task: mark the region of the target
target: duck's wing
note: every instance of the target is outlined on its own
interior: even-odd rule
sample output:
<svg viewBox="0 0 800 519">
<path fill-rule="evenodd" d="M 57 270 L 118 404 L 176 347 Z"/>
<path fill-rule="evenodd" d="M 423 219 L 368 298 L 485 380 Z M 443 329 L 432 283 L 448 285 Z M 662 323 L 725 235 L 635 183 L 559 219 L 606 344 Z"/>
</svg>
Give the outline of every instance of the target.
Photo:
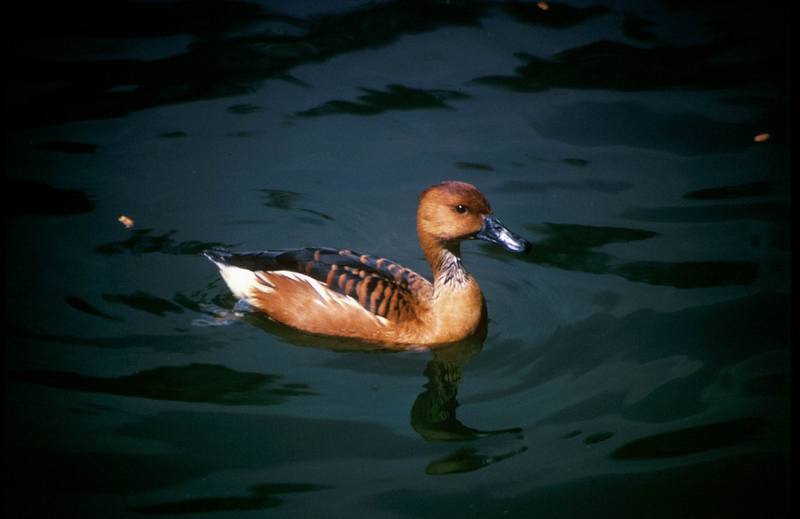
<svg viewBox="0 0 800 519">
<path fill-rule="evenodd" d="M 390 260 L 345 249 L 321 248 L 298 248 L 239 253 L 216 250 L 207 251 L 203 253 L 217 264 L 236 267 L 254 272 L 268 272 L 287 271 L 310 277 L 333 291 L 353 299 L 366 310 L 377 316 L 393 321 L 399 321 L 416 315 L 416 311 L 427 305 L 433 290 L 432 284 L 424 277 Z"/>
</svg>

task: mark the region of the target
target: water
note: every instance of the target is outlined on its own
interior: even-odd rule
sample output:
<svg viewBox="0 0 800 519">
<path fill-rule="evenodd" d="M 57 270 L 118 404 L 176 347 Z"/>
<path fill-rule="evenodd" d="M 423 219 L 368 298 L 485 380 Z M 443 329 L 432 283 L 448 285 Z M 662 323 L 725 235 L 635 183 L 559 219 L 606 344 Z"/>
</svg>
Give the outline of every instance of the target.
<svg viewBox="0 0 800 519">
<path fill-rule="evenodd" d="M 785 14 L 747 3 L 617 2 L 564 4 L 378 2 L 162 3 L 83 3 L 13 6 L 12 72 L 6 99 L 6 214 L 5 405 L 6 465 L 11 483 L 5 508 L 32 517 L 140 517 L 146 515 L 225 517 L 781 517 L 788 514 L 790 273 L 787 37 Z M 198 253 L 206 248 L 344 247 L 384 255 L 428 275 L 414 232 L 416 198 L 422 189 L 443 179 L 462 179 L 483 189 L 503 223 L 535 243 L 532 253 L 520 259 L 487 244 L 465 243 L 464 262 L 484 290 L 491 318 L 485 336 L 440 351 L 385 352 L 350 341 L 310 337 L 255 316 L 239 316 L 215 268 Z"/>
</svg>

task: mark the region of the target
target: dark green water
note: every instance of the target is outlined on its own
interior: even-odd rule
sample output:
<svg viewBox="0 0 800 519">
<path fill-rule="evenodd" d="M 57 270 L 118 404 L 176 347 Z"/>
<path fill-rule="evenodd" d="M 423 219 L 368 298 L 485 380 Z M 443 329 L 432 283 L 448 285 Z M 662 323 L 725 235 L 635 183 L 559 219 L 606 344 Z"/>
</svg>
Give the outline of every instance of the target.
<svg viewBox="0 0 800 519">
<path fill-rule="evenodd" d="M 556 517 L 786 517 L 789 488 L 791 370 L 788 15 L 776 7 L 743 2 L 549 2 L 547 11 L 527 2 L 87 2 L 11 5 L 5 158 L 5 411 L 6 509 L 14 517 Z M 512 256 L 487 244 L 465 243 L 464 262 L 483 288 L 491 317 L 486 335 L 439 351 L 384 352 L 352 342 L 312 337 L 254 316 L 225 314 L 235 303 L 213 265 L 198 254 L 206 248 L 344 247 L 382 255 L 429 275 L 413 229 L 419 191 L 446 178 L 477 184 L 505 224 L 535 243 L 528 257 Z M 130 230 L 116 219 L 122 214 L 135 220 Z"/>
</svg>

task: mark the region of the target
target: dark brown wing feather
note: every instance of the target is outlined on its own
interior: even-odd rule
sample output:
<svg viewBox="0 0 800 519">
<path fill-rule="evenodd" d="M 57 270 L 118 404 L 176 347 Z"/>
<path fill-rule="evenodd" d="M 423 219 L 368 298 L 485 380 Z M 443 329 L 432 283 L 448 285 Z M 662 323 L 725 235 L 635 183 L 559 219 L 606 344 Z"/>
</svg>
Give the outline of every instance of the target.
<svg viewBox="0 0 800 519">
<path fill-rule="evenodd" d="M 215 261 L 220 261 L 226 264 L 255 271 L 287 270 L 302 273 L 326 284 L 330 289 L 355 299 L 362 307 L 375 314 L 396 321 L 416 315 L 415 309 L 431 296 L 432 284 L 422 276 L 392 261 L 344 249 L 320 248 L 302 248 L 277 250 L 249 253 L 231 253 L 223 251 L 207 251 L 206 255 Z"/>
</svg>

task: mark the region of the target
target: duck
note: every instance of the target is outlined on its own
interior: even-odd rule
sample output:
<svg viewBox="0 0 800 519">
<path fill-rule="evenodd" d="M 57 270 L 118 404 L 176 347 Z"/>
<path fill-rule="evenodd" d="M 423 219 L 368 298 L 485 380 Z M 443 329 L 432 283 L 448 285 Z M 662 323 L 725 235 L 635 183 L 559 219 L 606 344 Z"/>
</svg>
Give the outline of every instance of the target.
<svg viewBox="0 0 800 519">
<path fill-rule="evenodd" d="M 485 325 L 487 317 L 486 302 L 477 281 L 465 270 L 461 255 L 461 242 L 474 239 L 488 241 L 514 253 L 527 253 L 531 248 L 530 242 L 511 231 L 495 217 L 489 201 L 473 184 L 449 179 L 424 190 L 419 197 L 416 215 L 416 230 L 420 246 L 432 270 L 432 280 L 391 260 L 378 256 L 330 247 L 275 249 L 252 252 L 233 252 L 223 249 L 209 249 L 202 253 L 218 267 L 221 276 L 231 292 L 239 301 L 236 306 L 265 314 L 270 319 L 310 334 L 356 340 L 396 347 L 432 347 L 454 343 L 467 339 Z"/>
</svg>

